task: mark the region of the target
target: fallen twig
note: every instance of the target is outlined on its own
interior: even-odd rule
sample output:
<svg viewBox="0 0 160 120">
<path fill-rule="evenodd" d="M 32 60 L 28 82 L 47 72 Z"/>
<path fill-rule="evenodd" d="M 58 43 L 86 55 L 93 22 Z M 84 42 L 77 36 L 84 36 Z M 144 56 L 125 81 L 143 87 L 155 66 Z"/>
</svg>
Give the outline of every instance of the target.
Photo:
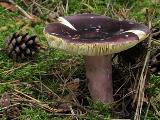
<svg viewBox="0 0 160 120">
<path fill-rule="evenodd" d="M 77 120 L 78 120 L 78 118 L 74 112 L 74 110 L 73 110 L 71 105 L 69 105 L 70 110 L 73 117 Z"/>
<path fill-rule="evenodd" d="M 17 84 L 21 82 L 18 80 L 13 80 L 15 81 L 5 82 L 0 83 L 0 85 L 13 84 Z"/>
<path fill-rule="evenodd" d="M 31 15 L 28 13 L 22 8 L 12 0 L 7 0 L 7 2 L 11 3 L 13 5 L 25 16 L 29 19 L 34 22 L 37 22 L 38 20 L 39 19 L 35 16 Z"/>
<path fill-rule="evenodd" d="M 22 104 L 18 103 L 14 103 L 16 104 L 10 105 L 6 107 L 1 108 L 0 110 L 4 110 L 14 107 L 20 106 Z"/>
<path fill-rule="evenodd" d="M 145 115 L 144 120 L 147 120 L 147 118 L 150 106 L 150 101 L 147 107 L 147 109 Z"/>
<path fill-rule="evenodd" d="M 48 87 L 46 85 L 39 81 L 34 81 L 35 84 L 39 83 L 40 85 L 41 83 L 41 88 L 42 86 L 44 90 L 46 90 L 52 94 L 56 97 L 59 99 L 57 100 L 61 100 L 63 99 L 59 96 Z M 38 86 L 38 85 L 37 84 L 37 86 Z"/>
<path fill-rule="evenodd" d="M 144 91 L 145 87 L 144 89 L 146 77 L 148 72 L 148 67 L 149 61 L 151 50 L 150 51 L 151 45 L 151 38 L 152 40 L 151 33 L 148 38 L 148 49 L 145 59 L 142 70 L 140 75 L 139 82 L 137 88 L 136 92 L 137 91 L 134 99 L 134 103 L 137 98 L 138 100 L 136 111 L 134 118 L 134 120 L 139 120 L 142 118 L 140 118 L 141 116 L 142 108 L 144 100 Z M 150 15 L 148 8 L 146 11 L 147 16 L 146 17 L 148 24 L 150 30 L 152 26 L 152 22 L 151 24 L 153 17 L 152 19 L 153 15 L 150 19 L 151 13 Z"/>
<path fill-rule="evenodd" d="M 31 61 L 24 63 L 17 67 L 10 69 L 6 71 L 2 72 L 2 74 L 8 75 L 13 73 L 15 71 L 25 66 L 31 62 Z"/>
<path fill-rule="evenodd" d="M 151 102 L 151 105 L 158 116 L 160 117 L 160 113 L 154 104 Z"/>
<path fill-rule="evenodd" d="M 40 103 L 40 101 L 34 98 L 29 96 L 30 95 L 25 94 L 22 92 L 16 89 L 13 89 L 13 91 L 14 91 L 20 95 L 25 97 L 26 98 L 27 98 L 34 101 L 38 103 Z"/>
<path fill-rule="evenodd" d="M 22 92 L 16 89 L 13 89 L 13 91 L 14 91 L 21 96 L 23 97 L 21 98 L 18 97 L 17 99 L 15 98 L 11 101 L 14 102 L 18 102 L 22 104 L 23 106 L 23 103 L 29 103 L 26 105 L 32 104 L 36 106 L 38 106 L 43 109 L 51 113 L 59 113 L 65 111 L 62 109 L 58 109 L 52 108 L 48 106 L 48 103 L 44 103 L 38 100 L 37 100 L 34 98 L 30 96 L 29 96 Z M 62 101 L 69 105 L 71 105 L 75 107 L 81 109 L 79 110 L 85 111 L 89 113 L 94 115 L 100 119 L 98 120 L 103 120 L 104 116 L 103 118 L 103 115 L 96 115 L 98 114 L 93 112 L 95 111 L 91 111 L 87 109 L 80 105 L 78 105 L 72 102 L 68 102 Z"/>
</svg>

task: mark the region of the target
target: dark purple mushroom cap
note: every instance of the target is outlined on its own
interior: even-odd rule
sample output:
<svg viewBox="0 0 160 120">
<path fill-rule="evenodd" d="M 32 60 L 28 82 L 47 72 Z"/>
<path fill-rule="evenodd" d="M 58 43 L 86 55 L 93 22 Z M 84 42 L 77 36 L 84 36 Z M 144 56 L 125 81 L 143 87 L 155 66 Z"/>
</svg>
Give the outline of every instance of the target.
<svg viewBox="0 0 160 120">
<path fill-rule="evenodd" d="M 57 23 L 52 23 L 47 25 L 44 30 L 44 33 L 48 41 L 50 46 L 56 48 L 60 49 L 74 53 L 91 56 L 102 55 L 106 55 L 123 51 L 130 48 L 134 46 L 146 38 L 149 34 L 149 28 L 141 24 L 129 21 L 121 21 L 109 18 L 109 17 L 91 14 L 82 14 L 80 15 L 61 17 L 58 20 L 60 21 Z"/>
</svg>

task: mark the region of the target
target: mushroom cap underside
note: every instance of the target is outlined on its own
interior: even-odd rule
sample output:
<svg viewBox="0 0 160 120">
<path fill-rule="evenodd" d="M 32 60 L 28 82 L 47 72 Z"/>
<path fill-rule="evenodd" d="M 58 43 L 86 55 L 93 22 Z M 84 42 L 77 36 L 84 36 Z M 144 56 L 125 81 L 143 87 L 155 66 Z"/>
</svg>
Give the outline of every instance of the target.
<svg viewBox="0 0 160 120">
<path fill-rule="evenodd" d="M 147 37 L 150 31 L 149 31 L 148 27 L 144 26 L 144 25 L 129 21 L 121 21 L 109 18 L 109 17 L 91 14 L 80 14 L 82 15 L 69 16 L 62 18 L 61 16 L 58 23 L 52 23 L 47 25 L 44 30 L 44 33 L 48 41 L 50 46 L 56 48 L 70 52 L 78 54 L 86 55 L 90 56 L 101 55 L 106 55 L 123 51 L 130 48 L 134 46 L 143 40 Z"/>
</svg>

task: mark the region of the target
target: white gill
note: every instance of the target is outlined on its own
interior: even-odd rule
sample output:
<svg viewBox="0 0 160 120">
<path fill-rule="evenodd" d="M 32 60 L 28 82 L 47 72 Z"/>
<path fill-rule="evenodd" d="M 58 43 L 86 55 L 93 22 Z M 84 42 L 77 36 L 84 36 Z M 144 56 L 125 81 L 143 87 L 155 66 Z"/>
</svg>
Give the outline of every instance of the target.
<svg viewBox="0 0 160 120">
<path fill-rule="evenodd" d="M 60 23 L 65 25 L 72 29 L 77 31 L 75 27 L 68 21 L 64 18 L 63 17 L 59 17 L 58 20 Z"/>
</svg>

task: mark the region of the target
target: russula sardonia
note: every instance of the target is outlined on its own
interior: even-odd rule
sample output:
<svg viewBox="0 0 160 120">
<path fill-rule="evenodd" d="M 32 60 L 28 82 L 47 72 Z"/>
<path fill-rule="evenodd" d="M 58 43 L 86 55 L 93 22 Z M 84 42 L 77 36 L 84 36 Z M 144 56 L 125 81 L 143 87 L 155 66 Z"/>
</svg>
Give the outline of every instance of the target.
<svg viewBox="0 0 160 120">
<path fill-rule="evenodd" d="M 86 75 L 88 82 L 88 86 L 91 96 L 94 101 L 98 100 L 105 103 L 109 103 L 113 102 L 113 97 L 112 74 L 112 64 L 111 57 L 112 59 L 112 54 L 121 52 L 130 48 L 134 46 L 145 39 L 149 35 L 149 31 L 148 27 L 144 26 L 144 25 L 133 22 L 127 21 L 121 21 L 109 18 L 109 17 L 92 14 L 81 14 L 79 15 L 69 16 L 57 18 L 59 22 L 49 24 L 45 27 L 44 32 L 49 44 L 51 47 L 67 51 L 71 53 L 75 53 L 77 54 L 84 55 L 86 66 Z"/>
</svg>

